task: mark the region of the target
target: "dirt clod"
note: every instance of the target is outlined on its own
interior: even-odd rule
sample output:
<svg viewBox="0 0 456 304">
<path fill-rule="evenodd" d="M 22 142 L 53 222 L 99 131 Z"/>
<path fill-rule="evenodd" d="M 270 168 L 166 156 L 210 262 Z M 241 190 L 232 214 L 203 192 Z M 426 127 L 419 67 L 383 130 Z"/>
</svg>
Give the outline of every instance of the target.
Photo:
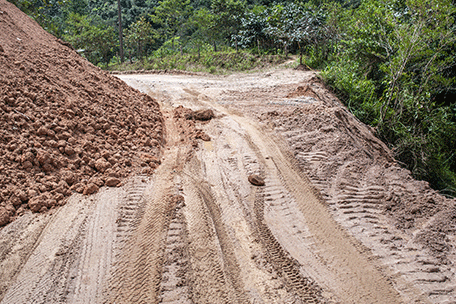
<svg viewBox="0 0 456 304">
<path fill-rule="evenodd" d="M 265 184 L 264 179 L 257 175 L 250 175 L 248 176 L 248 180 L 252 185 L 259 186 L 264 186 Z"/>
<path fill-rule="evenodd" d="M 209 118 L 207 119 L 198 119 L 201 120 L 209 120 L 214 117 L 213 111 L 209 109 L 210 110 L 193 111 L 189 109 L 182 106 L 178 106 L 174 111 L 173 117 L 177 124 L 180 131 L 181 137 L 181 142 L 184 143 L 188 141 L 195 147 L 198 145 L 196 139 L 201 139 L 204 141 L 209 141 L 211 140 L 210 136 L 206 134 L 203 130 L 196 128 L 195 120 L 198 120 L 195 115 L 195 113 L 201 113 L 197 115 L 200 118 Z"/>
<path fill-rule="evenodd" d="M 85 195 L 87 195 L 95 193 L 99 190 L 99 187 L 94 183 L 90 183 L 84 188 L 83 193 Z"/>
<path fill-rule="evenodd" d="M 106 186 L 111 187 L 115 187 L 119 185 L 120 183 L 120 179 L 113 177 L 109 177 L 106 181 Z"/>
<path fill-rule="evenodd" d="M 9 223 L 10 219 L 10 216 L 8 212 L 5 207 L 0 207 L 0 226 L 3 226 Z"/>
<path fill-rule="evenodd" d="M 211 109 L 207 109 L 205 110 L 200 110 L 194 111 L 193 115 L 194 119 L 202 121 L 212 120 L 210 119 L 214 118 L 214 114 L 212 110 Z"/>
<path fill-rule="evenodd" d="M 31 198 L 28 202 L 28 207 L 34 212 L 40 212 L 42 209 L 43 211 L 43 207 L 47 208 L 46 203 L 47 199 L 48 201 L 48 197 L 46 194 L 42 194 L 42 195 Z"/>
</svg>

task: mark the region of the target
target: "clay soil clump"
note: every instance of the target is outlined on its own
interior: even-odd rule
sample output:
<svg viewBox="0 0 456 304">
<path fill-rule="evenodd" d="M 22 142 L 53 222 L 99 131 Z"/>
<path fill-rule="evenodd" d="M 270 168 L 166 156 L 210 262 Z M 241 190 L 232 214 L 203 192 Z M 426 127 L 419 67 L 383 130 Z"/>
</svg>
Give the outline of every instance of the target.
<svg viewBox="0 0 456 304">
<path fill-rule="evenodd" d="M 158 104 L 154 99 L 128 86 L 120 80 L 92 65 L 66 44 L 46 32 L 36 23 L 10 3 L 0 0 L 0 194 L 0 226 L 3 226 L 28 209 L 39 213 L 65 203 L 65 198 L 76 192 L 87 194 L 96 193 L 101 186 L 118 186 L 123 178 L 133 173 L 151 174 L 158 164 L 163 143 L 164 123 Z M 146 160 L 153 158 L 157 161 Z"/>
<path fill-rule="evenodd" d="M 201 129 L 197 128 L 196 121 L 207 121 L 213 118 L 214 114 L 212 110 L 200 110 L 194 111 L 188 108 L 181 106 L 179 106 L 173 110 L 173 117 L 175 121 L 181 135 L 181 142 L 189 142 L 193 147 L 197 147 L 198 143 L 197 139 L 200 139 L 204 141 L 209 141 L 211 140 L 210 136 Z"/>
</svg>

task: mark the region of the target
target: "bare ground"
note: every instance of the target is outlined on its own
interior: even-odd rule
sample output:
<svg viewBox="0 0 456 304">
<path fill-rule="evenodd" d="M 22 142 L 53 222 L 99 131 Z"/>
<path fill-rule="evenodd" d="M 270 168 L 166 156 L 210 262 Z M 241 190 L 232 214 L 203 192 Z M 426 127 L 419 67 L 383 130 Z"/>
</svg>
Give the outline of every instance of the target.
<svg viewBox="0 0 456 304">
<path fill-rule="evenodd" d="M 134 176 L 117 188 L 102 188 L 97 194 L 89 196 L 72 195 L 66 205 L 44 214 L 27 213 L 0 230 L 0 303 L 455 303 L 454 201 L 443 198 L 428 188 L 426 183 L 414 181 L 406 170 L 399 168 L 388 149 L 372 135 L 372 131 L 352 118 L 330 93 L 321 86 L 312 72 L 279 69 L 267 72 L 219 77 L 195 75 L 121 75 L 124 81 L 158 100 L 165 117 L 166 129 L 166 145 L 161 164 L 152 176 Z M 191 120 L 186 109 L 213 109 L 216 117 L 206 122 Z M 264 178 L 265 186 L 252 186 L 247 179 L 252 173 Z"/>
</svg>

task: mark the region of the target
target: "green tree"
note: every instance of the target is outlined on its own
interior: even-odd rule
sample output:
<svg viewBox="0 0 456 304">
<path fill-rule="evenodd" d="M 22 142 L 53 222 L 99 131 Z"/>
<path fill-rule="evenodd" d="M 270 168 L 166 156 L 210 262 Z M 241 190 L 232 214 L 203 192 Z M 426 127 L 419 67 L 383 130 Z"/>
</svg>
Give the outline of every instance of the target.
<svg viewBox="0 0 456 304">
<path fill-rule="evenodd" d="M 455 22 L 454 17 L 456 9 L 450 0 L 422 0 L 388 1 L 366 0 L 358 8 L 347 11 L 343 24 L 345 29 L 344 38 L 339 45 L 339 53 L 335 61 L 330 64 L 323 74 L 337 89 L 345 94 L 349 106 L 367 122 L 377 127 L 380 136 L 392 146 L 398 159 L 405 163 L 416 177 L 430 181 L 431 185 L 439 189 L 452 186 L 456 191 L 456 174 L 450 170 L 456 163 L 454 152 L 456 137 L 456 122 L 453 109 L 454 105 L 437 105 L 434 97 L 442 91 L 455 86 L 455 79 L 447 76 L 447 70 L 456 62 L 453 51 L 456 43 Z"/>
<path fill-rule="evenodd" d="M 125 37 L 126 42 L 128 47 L 136 50 L 136 55 L 141 59 L 145 56 L 144 50 L 147 45 L 154 42 L 154 38 L 157 34 L 145 17 L 144 16 L 139 18 L 137 22 L 130 25 L 130 27 L 126 30 Z"/>
<path fill-rule="evenodd" d="M 114 47 L 116 44 L 116 34 L 113 27 L 108 26 L 95 18 L 74 13 L 71 13 L 67 20 L 67 32 L 64 36 L 64 39 L 72 44 L 77 49 L 81 49 L 88 60 L 95 64 L 102 62 L 104 62 L 107 66 L 114 53 Z"/>
<path fill-rule="evenodd" d="M 188 19 L 191 14 L 192 10 L 192 6 L 190 4 L 190 0 L 178 1 L 180 0 L 164 0 L 159 2 L 159 5 L 154 9 L 154 13 L 149 15 L 152 21 L 157 24 L 161 26 L 160 31 L 165 39 L 166 40 L 172 39 L 172 47 L 174 50 L 174 41 L 177 36 L 181 36 L 179 34 L 183 33 L 186 28 L 187 23 Z"/>
<path fill-rule="evenodd" d="M 246 2 L 239 0 L 212 0 L 211 7 L 212 13 L 215 17 L 214 23 L 212 29 L 213 37 L 226 42 L 231 40 L 233 36 L 236 36 L 240 29 L 241 24 L 241 20 L 244 15 L 246 8 Z M 214 51 L 216 51 L 216 42 L 214 38 Z"/>
<path fill-rule="evenodd" d="M 197 47 L 198 53 L 198 59 L 200 56 L 200 52 L 202 45 L 206 43 L 210 43 L 213 39 L 214 34 L 213 31 L 215 16 L 206 8 L 202 8 L 197 10 L 196 10 L 190 18 L 189 22 L 193 28 L 193 32 L 191 38 L 193 44 Z"/>
</svg>

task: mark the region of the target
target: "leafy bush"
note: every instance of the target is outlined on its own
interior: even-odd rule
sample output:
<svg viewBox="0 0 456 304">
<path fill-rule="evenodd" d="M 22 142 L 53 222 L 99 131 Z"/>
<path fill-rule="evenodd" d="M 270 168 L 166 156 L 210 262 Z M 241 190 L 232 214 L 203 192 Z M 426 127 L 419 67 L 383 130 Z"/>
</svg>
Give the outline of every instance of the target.
<svg viewBox="0 0 456 304">
<path fill-rule="evenodd" d="M 365 122 L 376 127 L 380 136 L 394 149 L 397 158 L 406 164 L 416 178 L 427 179 L 435 188 L 453 191 L 456 186 L 455 163 L 456 121 L 453 107 L 436 104 L 434 97 L 439 93 L 455 85 L 455 79 L 447 76 L 445 72 L 455 62 L 454 51 L 456 44 L 456 36 L 453 17 L 456 12 L 454 5 L 449 0 L 392 0 L 386 1 L 366 0 L 356 9 L 347 10 L 341 17 L 342 39 L 338 46 L 338 54 L 328 65 L 322 74 L 327 80 L 341 95 L 351 110 Z"/>
</svg>

